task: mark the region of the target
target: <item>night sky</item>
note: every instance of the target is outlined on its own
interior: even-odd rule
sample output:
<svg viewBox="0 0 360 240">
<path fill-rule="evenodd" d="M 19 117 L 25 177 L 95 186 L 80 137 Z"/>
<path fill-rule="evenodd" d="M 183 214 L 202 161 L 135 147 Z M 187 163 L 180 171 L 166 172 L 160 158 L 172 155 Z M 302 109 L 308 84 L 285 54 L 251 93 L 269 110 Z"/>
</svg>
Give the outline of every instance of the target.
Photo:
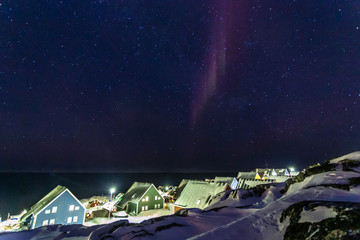
<svg viewBox="0 0 360 240">
<path fill-rule="evenodd" d="M 360 149 L 360 0 L 332 1 L 313 0 L 289 1 L 268 0 L 258 1 L 223 0 L 219 1 L 189 0 L 164 0 L 160 1 L 138 0 L 58 1 L 0 0 L 0 171 L 231 171 L 250 170 L 257 167 L 293 167 L 299 168 Z"/>
</svg>

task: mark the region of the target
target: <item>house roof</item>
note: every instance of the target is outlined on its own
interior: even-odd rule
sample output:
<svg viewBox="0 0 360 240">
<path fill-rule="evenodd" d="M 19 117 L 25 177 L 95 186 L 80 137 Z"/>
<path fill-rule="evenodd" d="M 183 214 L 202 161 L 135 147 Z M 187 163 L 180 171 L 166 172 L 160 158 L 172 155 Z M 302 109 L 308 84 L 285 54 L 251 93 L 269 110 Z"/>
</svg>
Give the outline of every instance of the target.
<svg viewBox="0 0 360 240">
<path fill-rule="evenodd" d="M 229 184 L 230 185 L 231 185 L 234 179 L 234 177 L 220 177 L 216 176 L 214 179 L 214 182 L 224 182 Z"/>
<path fill-rule="evenodd" d="M 202 209 L 206 207 L 210 204 L 212 197 L 221 192 L 225 191 L 228 184 L 221 182 L 215 182 L 195 181 L 189 181 L 186 185 L 182 192 L 180 196 L 174 204 L 189 208 L 198 208 Z"/>
<path fill-rule="evenodd" d="M 285 168 L 280 169 L 272 168 L 257 168 L 251 172 L 258 172 L 260 174 L 265 174 L 269 176 L 272 176 L 273 171 L 275 171 L 276 175 L 279 176 L 285 176 L 290 172 Z"/>
<path fill-rule="evenodd" d="M 52 201 L 58 196 L 66 190 L 67 190 L 67 188 L 59 185 L 55 188 L 44 197 L 38 202 L 29 209 L 26 214 L 23 215 L 20 220 L 24 220 L 33 214 L 34 215 L 38 213 Z"/>
<path fill-rule="evenodd" d="M 125 206 L 128 202 L 137 203 L 146 192 L 153 184 L 149 183 L 139 182 L 134 182 L 134 183 L 127 191 L 122 197 L 122 198 L 119 204 L 121 206 Z"/>
<path fill-rule="evenodd" d="M 255 179 L 256 175 L 256 172 L 238 172 L 237 178 L 248 179 Z"/>
<path fill-rule="evenodd" d="M 196 181 L 203 182 L 200 180 L 194 180 L 186 179 L 182 179 L 182 180 L 178 186 L 175 194 L 174 198 L 177 199 L 179 198 L 183 190 L 187 184 L 187 183 L 191 181 L 196 182 Z"/>
<path fill-rule="evenodd" d="M 286 174 L 289 174 L 289 171 L 286 169 L 274 169 L 278 176 L 286 176 Z"/>
</svg>

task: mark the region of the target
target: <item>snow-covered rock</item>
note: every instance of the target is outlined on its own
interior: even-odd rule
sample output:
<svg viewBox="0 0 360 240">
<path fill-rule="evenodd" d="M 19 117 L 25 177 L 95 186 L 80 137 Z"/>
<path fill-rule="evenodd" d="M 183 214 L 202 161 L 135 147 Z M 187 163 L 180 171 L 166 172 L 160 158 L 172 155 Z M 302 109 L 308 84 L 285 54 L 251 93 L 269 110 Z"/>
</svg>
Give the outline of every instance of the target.
<svg viewBox="0 0 360 240">
<path fill-rule="evenodd" d="M 360 151 L 355 151 L 357 152 L 350 153 L 340 157 L 332 159 L 328 162 L 332 163 L 337 163 L 339 162 L 347 159 L 350 160 L 360 161 Z"/>
</svg>

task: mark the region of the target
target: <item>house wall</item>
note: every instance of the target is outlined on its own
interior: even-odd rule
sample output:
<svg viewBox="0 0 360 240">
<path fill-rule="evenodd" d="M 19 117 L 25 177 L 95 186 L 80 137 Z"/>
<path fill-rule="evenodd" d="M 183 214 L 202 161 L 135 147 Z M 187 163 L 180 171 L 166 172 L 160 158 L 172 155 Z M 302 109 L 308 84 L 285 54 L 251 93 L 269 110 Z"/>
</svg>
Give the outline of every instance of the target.
<svg viewBox="0 0 360 240">
<path fill-rule="evenodd" d="M 236 189 L 238 185 L 238 181 L 234 178 L 232 182 L 230 187 L 231 187 L 232 190 L 235 190 Z"/>
<path fill-rule="evenodd" d="M 64 224 L 62 225 L 71 224 L 83 224 L 85 219 L 84 218 L 85 210 L 83 206 L 67 191 L 65 191 L 56 199 L 52 202 L 47 207 L 43 209 L 36 215 L 32 225 L 32 229 L 43 226 L 43 221 L 48 220 L 48 226 L 53 218 L 54 223 L 50 223 L 52 224 Z M 74 205 L 74 211 L 69 211 L 70 205 Z M 58 207 L 55 213 L 51 212 L 53 207 Z M 78 220 L 75 222 L 73 220 L 76 215 Z M 68 223 L 68 218 L 71 217 L 71 223 Z M 50 213 L 46 213 L 45 214 L 46 210 L 50 210 Z M 79 209 L 75 211 L 75 207 L 79 207 Z"/>
<path fill-rule="evenodd" d="M 126 213 L 127 212 L 129 214 L 137 214 L 136 212 L 137 208 L 137 204 L 136 203 L 128 202 L 127 209 Z"/>
<path fill-rule="evenodd" d="M 138 212 L 139 214 L 142 210 L 142 207 L 148 206 L 148 210 L 155 209 L 162 209 L 164 206 L 164 200 L 163 198 L 154 187 L 155 186 L 151 186 L 149 189 L 139 201 L 138 204 Z M 159 204 L 161 205 L 157 208 L 155 208 L 155 204 Z M 147 196 L 149 197 L 148 201 L 143 201 L 143 199 L 145 200 Z M 158 200 L 155 200 L 155 197 L 156 195 Z"/>
<path fill-rule="evenodd" d="M 178 210 L 183 209 L 183 207 L 175 205 L 174 206 L 174 211 L 172 212 L 176 213 Z"/>
</svg>

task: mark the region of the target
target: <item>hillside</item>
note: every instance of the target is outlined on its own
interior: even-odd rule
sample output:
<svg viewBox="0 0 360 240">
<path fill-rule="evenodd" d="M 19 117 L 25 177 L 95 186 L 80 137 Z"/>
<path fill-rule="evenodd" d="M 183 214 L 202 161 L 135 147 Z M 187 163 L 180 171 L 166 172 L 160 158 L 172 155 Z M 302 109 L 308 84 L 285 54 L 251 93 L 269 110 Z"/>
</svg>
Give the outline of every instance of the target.
<svg viewBox="0 0 360 240">
<path fill-rule="evenodd" d="M 198 209 L 183 210 L 176 215 L 163 217 L 147 220 L 139 224 L 130 224 L 126 221 L 121 221 L 106 225 L 100 225 L 89 227 L 78 225 L 62 226 L 58 225 L 39 228 L 34 230 L 15 233 L 8 233 L 0 235 L 1 240 L 24 239 L 89 239 L 93 240 L 110 239 L 239 239 L 239 235 L 244 239 L 360 239 L 360 154 L 358 152 L 327 161 L 322 164 L 313 165 L 288 182 L 263 186 L 248 190 L 241 190 L 229 191 L 218 194 L 212 201 L 212 205 L 202 211 Z"/>
</svg>

